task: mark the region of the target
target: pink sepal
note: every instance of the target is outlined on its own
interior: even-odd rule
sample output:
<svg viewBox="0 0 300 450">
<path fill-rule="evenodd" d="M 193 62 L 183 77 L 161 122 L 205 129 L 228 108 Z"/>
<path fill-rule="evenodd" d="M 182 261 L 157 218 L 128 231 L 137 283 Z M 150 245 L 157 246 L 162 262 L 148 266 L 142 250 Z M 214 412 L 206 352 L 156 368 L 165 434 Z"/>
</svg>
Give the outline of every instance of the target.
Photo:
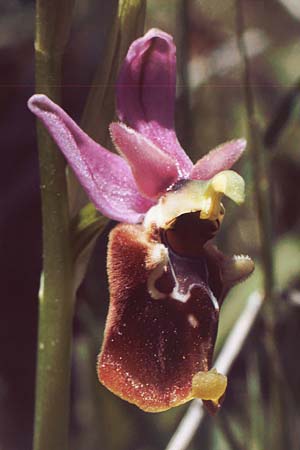
<svg viewBox="0 0 300 450">
<path fill-rule="evenodd" d="M 44 95 L 34 95 L 28 102 L 29 109 L 41 120 L 68 161 L 91 200 L 103 214 L 115 220 L 132 223 L 137 223 L 141 221 L 145 213 L 153 203 L 140 195 L 130 169 L 125 160 L 119 156 L 108 151 L 90 138 L 61 108 Z"/>
<path fill-rule="evenodd" d="M 129 50 L 125 61 L 121 69 L 117 84 L 117 104 L 119 119 L 124 122 L 150 140 L 158 147 L 177 161 L 183 178 L 188 176 L 192 168 L 192 163 L 178 142 L 174 128 L 174 117 L 176 86 L 176 49 L 171 36 L 166 33 L 156 29 L 151 29 L 141 38 L 134 41 Z"/>
</svg>

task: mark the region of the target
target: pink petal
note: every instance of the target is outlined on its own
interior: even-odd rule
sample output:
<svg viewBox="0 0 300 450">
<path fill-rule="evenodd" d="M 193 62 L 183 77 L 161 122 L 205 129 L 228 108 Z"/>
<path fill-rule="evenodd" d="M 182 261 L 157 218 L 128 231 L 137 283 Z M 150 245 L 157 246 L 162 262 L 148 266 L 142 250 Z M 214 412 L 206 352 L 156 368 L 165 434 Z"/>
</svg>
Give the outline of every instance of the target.
<svg viewBox="0 0 300 450">
<path fill-rule="evenodd" d="M 178 142 L 174 128 L 174 117 L 176 82 L 176 49 L 171 36 L 157 29 L 152 29 L 143 37 L 134 41 L 129 50 L 121 70 L 117 85 L 117 104 L 119 118 L 133 128 L 148 138 L 166 153 L 175 158 L 180 168 L 182 177 L 187 177 L 192 169 L 192 163 Z"/>
<path fill-rule="evenodd" d="M 137 187 L 128 165 L 121 157 L 108 151 L 95 142 L 79 128 L 73 120 L 57 105 L 44 95 L 34 95 L 28 102 L 29 109 L 42 121 L 70 164 L 91 200 L 102 213 L 115 220 L 136 223 L 141 221 L 144 214 L 153 203 L 138 194 Z"/>
<path fill-rule="evenodd" d="M 191 179 L 206 180 L 211 178 L 217 173 L 231 168 L 234 163 L 238 160 L 244 151 L 246 146 L 246 139 L 239 139 L 237 140 L 233 140 L 225 143 L 212 150 L 207 154 L 199 160 L 195 164 L 190 176 Z"/>
<path fill-rule="evenodd" d="M 157 147 L 150 141 L 139 133 L 121 123 L 113 123 L 110 127 L 111 136 L 114 143 L 119 152 L 127 159 L 140 192 L 147 197 L 155 199 L 160 195 L 178 179 L 179 175 L 176 164 L 173 159 Z"/>
</svg>

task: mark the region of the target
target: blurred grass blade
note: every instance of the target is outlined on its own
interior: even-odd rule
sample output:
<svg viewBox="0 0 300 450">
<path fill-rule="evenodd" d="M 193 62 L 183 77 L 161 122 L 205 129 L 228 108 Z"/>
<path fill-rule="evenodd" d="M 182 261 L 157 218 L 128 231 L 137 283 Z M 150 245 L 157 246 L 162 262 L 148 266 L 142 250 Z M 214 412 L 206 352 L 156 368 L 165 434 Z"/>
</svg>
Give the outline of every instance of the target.
<svg viewBox="0 0 300 450">
<path fill-rule="evenodd" d="M 106 50 L 98 57 L 100 59 L 89 94 L 83 112 L 81 122 L 81 126 L 88 135 L 97 141 L 104 145 L 107 137 L 109 120 L 104 119 L 109 110 L 108 118 L 113 116 L 113 97 L 106 95 L 107 91 L 113 91 L 112 72 L 112 68 L 114 64 L 114 58 L 118 44 L 118 0 L 112 0 L 110 4 L 109 13 L 99 17 L 99 27 L 103 26 L 107 27 L 107 22 L 110 22 L 110 29 L 107 35 L 104 47 Z M 72 170 L 69 166 L 67 171 L 70 211 L 71 217 L 75 217 L 80 210 L 88 202 L 88 198 Z M 104 102 L 105 95 L 107 98 L 108 104 L 106 109 Z"/>
<path fill-rule="evenodd" d="M 274 116 L 265 133 L 264 138 L 264 145 L 269 148 L 270 148 L 276 145 L 281 135 L 288 124 L 294 111 L 295 107 L 300 101 L 300 81 L 298 81 L 296 85 L 290 90 L 287 93 L 283 98 Z"/>
<path fill-rule="evenodd" d="M 145 22 L 146 8 L 146 0 L 120 0 L 119 7 L 120 33 L 119 61 L 120 65 L 121 64 L 126 55 L 128 49 L 130 45 L 135 39 L 143 34 Z"/>
<path fill-rule="evenodd" d="M 246 375 L 248 406 L 249 421 L 250 423 L 248 444 L 249 442 L 249 450 L 260 450 L 269 440 L 265 441 L 265 434 L 268 427 L 265 427 L 265 421 L 264 406 L 263 395 L 261 389 L 261 383 L 258 362 L 258 355 L 253 353 L 249 359 L 248 357 Z"/>
<path fill-rule="evenodd" d="M 220 372 L 227 375 L 234 361 L 239 354 L 250 331 L 255 321 L 263 303 L 263 299 L 260 293 L 255 290 L 249 297 L 246 305 L 240 316 L 231 331 L 214 365 L 214 367 Z M 202 404 L 199 400 L 193 400 L 165 450 L 186 450 L 189 446 L 191 441 L 203 419 L 204 415 L 204 412 Z"/>
<path fill-rule="evenodd" d="M 193 125 L 193 116 L 191 113 L 191 101 L 190 96 L 189 73 L 190 46 L 189 37 L 189 30 L 190 22 L 189 17 L 191 6 L 190 0 L 178 0 L 177 23 L 177 32 L 178 36 L 177 51 L 178 79 L 178 104 L 180 108 L 180 115 L 177 115 L 177 133 L 180 141 L 184 149 L 191 149 L 192 145 Z"/>
<path fill-rule="evenodd" d="M 296 20 L 300 21 L 300 3 L 297 1 L 299 0 L 278 0 L 278 2 L 282 4 L 287 10 Z"/>
<path fill-rule="evenodd" d="M 215 419 L 216 423 L 216 424 L 222 435 L 224 439 L 227 443 L 228 448 L 231 450 L 250 450 L 247 446 L 247 449 L 246 449 L 244 445 L 240 442 L 235 433 L 228 417 L 227 416 L 227 412 L 225 411 L 221 411 Z"/>
<path fill-rule="evenodd" d="M 81 125 L 85 132 L 96 141 L 109 148 L 111 147 L 108 129 L 109 124 L 113 121 L 115 114 L 115 83 L 121 65 L 125 57 L 130 44 L 143 33 L 145 20 L 146 6 L 146 0 L 120 0 L 118 6 L 116 1 L 112 2 L 111 19 L 111 29 L 107 39 L 107 50 L 104 58 L 101 58 L 92 83 L 82 117 Z M 69 178 L 70 209 L 72 216 L 76 215 L 86 202 L 86 197 L 82 189 L 74 175 L 70 171 Z"/>
<path fill-rule="evenodd" d="M 117 9 L 117 2 L 114 2 L 114 7 L 112 8 L 111 29 L 107 39 L 107 51 L 104 59 L 102 58 L 99 62 L 84 110 L 81 124 L 84 130 L 95 140 L 103 144 L 108 136 L 108 124 L 113 120 L 114 114 L 114 107 L 115 83 L 118 72 L 125 56 L 130 45 L 136 38 L 142 34 L 144 27 L 146 7 L 146 0 L 120 0 Z"/>
<path fill-rule="evenodd" d="M 111 13 L 110 17 L 100 18 L 111 23 L 110 30 L 106 38 L 105 47 L 106 49 L 104 57 L 101 57 L 97 68 L 94 77 L 85 106 L 82 117 L 81 125 L 87 134 L 99 142 L 103 140 L 108 132 L 108 130 L 103 128 L 102 122 L 107 113 L 104 109 L 104 99 L 108 89 L 112 95 L 115 87 L 113 87 L 114 79 L 113 68 L 115 64 L 115 58 L 118 47 L 119 21 L 118 18 L 118 2 L 113 0 L 110 13 Z"/>
<path fill-rule="evenodd" d="M 74 284 L 73 282 L 74 294 L 80 285 L 84 277 L 92 251 L 96 242 L 96 241 L 105 229 L 106 225 L 109 223 L 109 219 L 105 217 L 99 212 L 96 209 L 92 203 L 88 203 L 73 220 L 71 224 L 72 245 L 74 266 Z"/>
</svg>

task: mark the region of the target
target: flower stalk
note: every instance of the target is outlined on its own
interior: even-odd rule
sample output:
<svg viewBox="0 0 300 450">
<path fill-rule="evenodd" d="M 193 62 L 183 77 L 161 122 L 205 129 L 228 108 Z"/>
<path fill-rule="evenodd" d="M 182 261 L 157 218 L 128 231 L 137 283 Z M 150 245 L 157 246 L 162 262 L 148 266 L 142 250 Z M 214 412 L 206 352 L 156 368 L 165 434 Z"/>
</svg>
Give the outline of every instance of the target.
<svg viewBox="0 0 300 450">
<path fill-rule="evenodd" d="M 70 244 L 68 201 L 66 183 L 64 158 L 42 125 L 37 123 L 37 135 L 39 152 L 43 231 L 43 272 L 39 298 L 39 318 L 34 429 L 34 450 L 63 450 L 67 448 L 69 416 L 70 378 L 71 344 L 73 310 L 72 287 L 72 264 Z M 36 36 L 35 43 L 36 65 L 36 92 L 43 92 L 56 101 L 60 103 L 61 79 L 61 65 L 63 52 L 68 38 L 74 0 L 49 2 L 45 0 L 37 0 L 36 9 Z"/>
<path fill-rule="evenodd" d="M 78 260 L 74 266 L 72 249 L 75 237 L 70 227 L 69 200 L 65 172 L 66 166 L 64 156 L 57 151 L 56 146 L 43 126 L 39 122 L 37 132 L 39 152 L 43 226 L 43 271 L 39 296 L 39 321 L 34 436 L 33 450 L 67 450 L 68 444 L 71 352 L 73 308 L 77 280 Z M 61 90 L 61 70 L 63 53 L 69 36 L 74 0 L 55 1 L 37 0 L 36 9 L 36 37 L 35 41 L 36 61 L 36 92 L 45 94 L 56 102 L 60 104 Z M 108 61 L 107 67 L 113 66 L 111 57 L 117 44 L 121 31 L 125 33 L 132 20 L 131 32 L 140 34 L 144 25 L 146 0 L 122 0 L 119 6 L 119 12 L 112 30 L 111 51 L 107 57 Z M 102 99 L 112 82 L 112 68 L 104 73 Z M 101 116 L 106 107 L 101 100 L 99 111 Z M 91 111 L 86 111 L 83 121 L 90 119 Z M 119 35 L 114 40 L 114 34 Z M 127 40 L 127 47 L 131 41 Z"/>
</svg>

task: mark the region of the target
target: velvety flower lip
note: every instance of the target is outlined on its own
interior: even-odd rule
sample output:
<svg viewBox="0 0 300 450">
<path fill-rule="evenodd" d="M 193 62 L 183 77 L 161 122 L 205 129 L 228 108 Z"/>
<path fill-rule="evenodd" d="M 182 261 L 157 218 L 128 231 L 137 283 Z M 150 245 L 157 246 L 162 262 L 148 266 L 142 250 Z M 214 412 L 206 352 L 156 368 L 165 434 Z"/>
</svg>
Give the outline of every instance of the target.
<svg viewBox="0 0 300 450">
<path fill-rule="evenodd" d="M 183 257 L 173 252 L 171 248 L 162 244 L 161 238 L 141 225 L 118 224 L 110 234 L 108 250 L 108 270 L 111 299 L 102 348 L 98 360 L 98 375 L 101 382 L 115 394 L 149 412 L 163 411 L 186 402 L 194 398 L 201 398 L 210 412 L 214 414 L 220 406 L 227 382 L 225 377 L 211 370 L 213 353 L 217 331 L 220 306 L 229 289 L 236 283 L 246 278 L 253 271 L 253 264 L 249 257 L 226 257 L 210 244 L 204 246 L 197 257 Z"/>
<path fill-rule="evenodd" d="M 178 142 L 174 127 L 174 117 L 176 86 L 176 49 L 171 36 L 157 29 L 152 29 L 131 44 L 116 85 L 118 121 L 110 125 L 111 138 L 120 155 L 114 154 L 95 142 L 57 105 L 43 94 L 34 95 L 28 102 L 29 109 L 41 120 L 64 155 L 93 203 L 104 215 L 121 222 L 110 234 L 107 263 L 110 293 L 110 304 L 102 349 L 98 359 L 98 375 L 101 382 L 109 389 L 121 397 L 147 411 L 162 411 L 195 398 L 202 398 L 210 411 L 214 413 L 220 405 L 227 385 L 227 378 L 211 369 L 220 307 L 229 289 L 235 284 L 247 278 L 254 268 L 252 260 L 246 256 L 226 257 L 210 241 L 219 230 L 225 211 L 221 201 L 224 194 L 239 204 L 244 200 L 244 180 L 230 169 L 245 150 L 246 142 L 243 138 L 227 142 L 219 146 L 193 164 Z"/>
<path fill-rule="evenodd" d="M 193 398 L 192 385 L 193 376 L 200 371 L 208 371 L 211 365 L 213 348 L 216 334 L 219 310 L 218 305 L 207 283 L 206 263 L 204 257 L 201 264 L 196 260 L 190 261 L 173 255 L 172 262 L 176 275 L 169 284 L 164 278 L 164 272 L 157 272 L 157 279 L 161 281 L 161 285 L 157 287 L 165 294 L 160 297 L 155 296 L 148 288 L 149 279 L 159 266 L 161 244 L 157 241 L 149 239 L 148 232 L 140 225 L 119 224 L 111 233 L 108 251 L 108 269 L 111 294 L 111 306 L 107 320 L 105 337 L 98 362 L 98 371 L 100 379 L 108 388 L 121 397 L 136 404 L 142 409 L 152 412 L 162 411 L 183 403 Z M 174 300 L 170 294 L 174 289 L 174 281 L 178 279 L 178 299 L 190 288 L 186 284 L 187 270 L 191 271 L 194 285 L 186 301 Z"/>
</svg>

